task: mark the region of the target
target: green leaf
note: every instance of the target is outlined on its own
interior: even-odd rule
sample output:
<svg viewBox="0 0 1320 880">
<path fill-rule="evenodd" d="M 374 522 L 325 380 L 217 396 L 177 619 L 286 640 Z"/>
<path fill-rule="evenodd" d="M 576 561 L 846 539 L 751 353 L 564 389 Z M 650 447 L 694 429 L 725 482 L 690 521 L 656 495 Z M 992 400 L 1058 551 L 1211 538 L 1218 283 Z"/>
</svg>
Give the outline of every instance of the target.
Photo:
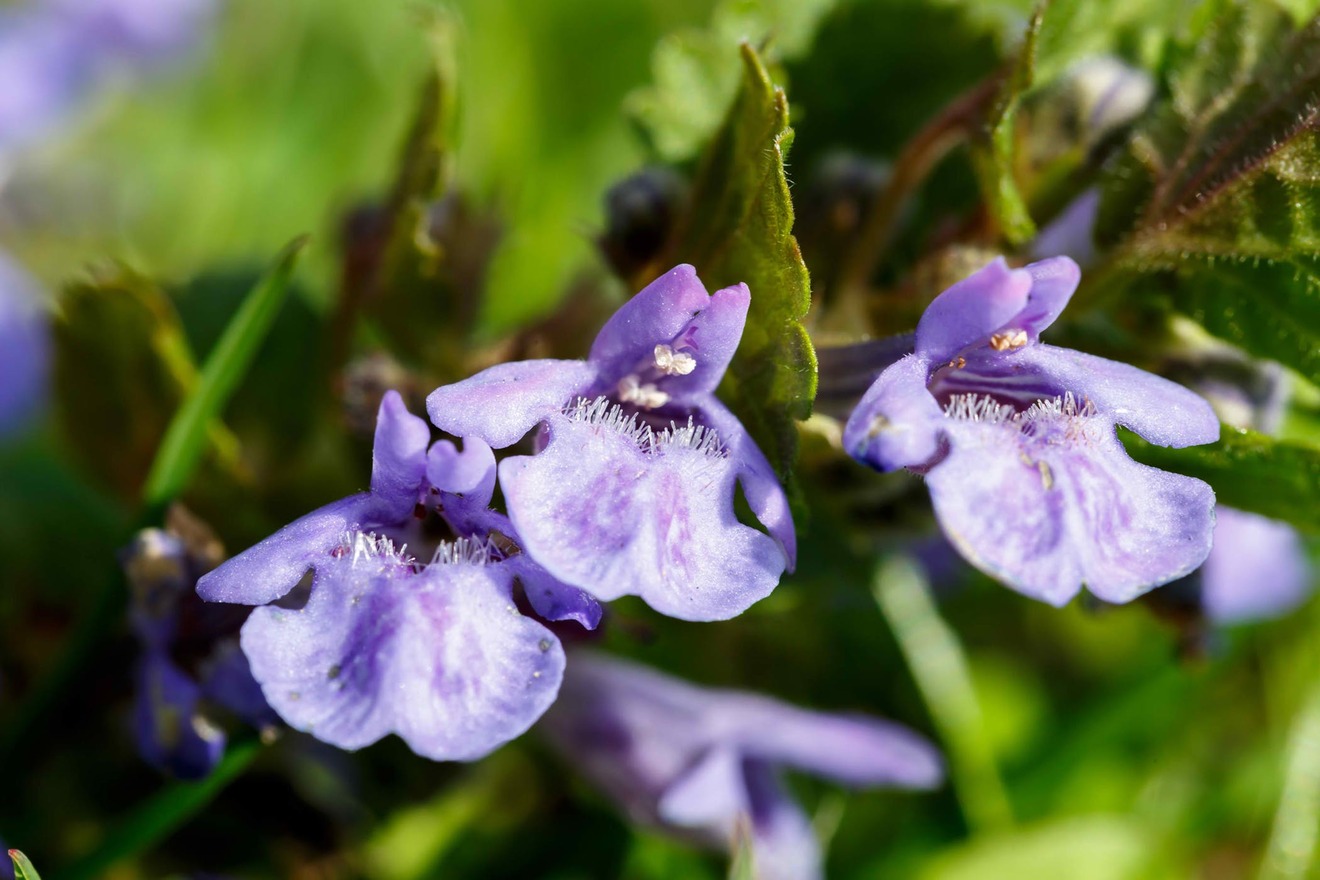
<svg viewBox="0 0 1320 880">
<path fill-rule="evenodd" d="M 11 849 L 9 855 L 13 862 L 14 874 L 15 880 L 41 880 L 40 876 L 31 862 L 23 853 L 17 850 Z"/>
<path fill-rule="evenodd" d="M 246 770 L 262 749 L 260 741 L 253 737 L 231 743 L 222 759 L 209 776 L 199 781 L 171 783 L 131 812 L 111 830 L 99 847 L 59 873 L 54 880 L 86 880 L 106 876 L 108 870 L 123 860 L 144 852 L 164 839 L 198 813 L 232 782 Z"/>
<path fill-rule="evenodd" d="M 663 265 L 686 261 L 695 265 L 702 280 L 711 290 L 745 281 L 751 291 L 751 304 L 742 340 L 721 391 L 785 481 L 798 456 L 795 421 L 809 417 L 817 383 L 815 352 L 802 321 L 810 306 L 810 280 L 792 232 L 794 214 L 783 160 L 793 137 L 784 90 L 775 87 L 755 51 L 745 43 L 741 49 L 744 66 L 743 84 L 722 128 L 703 155 L 693 186 L 690 208 Z"/>
<path fill-rule="evenodd" d="M 121 265 L 108 265 L 93 269 L 90 277 L 67 286 L 61 301 L 61 316 L 55 325 L 56 354 L 55 365 L 56 410 L 65 438 L 82 465 L 123 498 L 133 498 L 138 493 L 175 407 L 197 382 L 197 373 L 179 317 L 168 297 L 156 284 Z"/>
<path fill-rule="evenodd" d="M 1320 507 L 1315 502 L 1320 496 L 1320 448 L 1276 440 L 1261 434 L 1224 425 L 1221 429 L 1221 439 L 1213 444 L 1177 449 L 1155 446 L 1127 432 L 1123 432 L 1124 443 L 1135 460 L 1154 467 L 1203 479 L 1214 488 L 1218 503 L 1284 521 L 1312 530 L 1320 530 Z"/>
<path fill-rule="evenodd" d="M 625 107 L 646 132 L 659 158 L 671 163 L 692 159 L 720 125 L 722 112 L 737 91 L 741 77 L 733 50 L 744 41 L 759 46 L 768 41 L 778 60 L 795 58 L 807 50 L 821 19 L 838 0 L 722 0 L 714 7 L 709 25 L 703 29 L 688 29 L 667 36 L 655 49 L 652 60 L 654 83 L 630 94 Z"/>
<path fill-rule="evenodd" d="M 296 262 L 308 239 L 303 235 L 286 246 L 269 272 L 258 282 L 215 346 L 202 371 L 198 382 L 174 415 L 154 460 L 143 493 L 143 503 L 149 509 L 161 508 L 183 491 L 201 455 L 209 427 L 220 415 L 227 401 L 241 381 L 283 303 Z"/>
<path fill-rule="evenodd" d="M 1162 290 L 1171 306 L 1201 322 L 1208 330 L 1260 357 L 1278 360 L 1320 382 L 1320 189 L 1320 19 L 1296 31 L 1287 16 L 1267 3 L 1223 2 L 1206 12 L 1206 28 L 1182 54 L 1166 100 L 1134 135 L 1126 152 L 1106 181 L 1097 237 L 1118 244 L 1112 255 L 1107 291 L 1125 285 L 1129 291 Z M 1152 275 L 1153 284 L 1138 279 Z"/>
<path fill-rule="evenodd" d="M 1016 58 L 1001 87 L 997 98 L 991 109 L 982 137 L 975 141 L 972 156 L 987 206 L 1006 240 L 1014 246 L 1020 246 L 1034 237 L 1036 230 L 1025 200 L 1016 182 L 1014 164 L 1016 118 L 1021 99 L 1034 82 L 1038 38 L 1051 0 L 1044 0 L 1031 19 Z"/>
</svg>

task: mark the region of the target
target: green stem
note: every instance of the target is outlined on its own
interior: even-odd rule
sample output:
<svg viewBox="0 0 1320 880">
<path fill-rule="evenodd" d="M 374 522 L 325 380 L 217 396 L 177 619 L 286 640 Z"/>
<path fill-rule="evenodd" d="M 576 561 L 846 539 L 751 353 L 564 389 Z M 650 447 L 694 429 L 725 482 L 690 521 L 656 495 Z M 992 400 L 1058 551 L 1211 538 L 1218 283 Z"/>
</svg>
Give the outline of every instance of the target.
<svg viewBox="0 0 1320 880">
<path fill-rule="evenodd" d="M 877 568 L 872 587 L 874 596 L 896 639 L 919 691 L 949 753 L 952 782 L 970 828 L 976 833 L 1002 832 L 1014 824 L 1012 808 L 997 768 L 964 653 L 957 637 L 940 616 L 930 596 L 926 581 L 918 567 L 905 557 L 895 555 Z"/>
<path fill-rule="evenodd" d="M 54 880 L 85 880 L 105 876 L 110 868 L 122 861 L 146 851 L 166 838 L 200 811 L 237 777 L 243 773 L 261 751 L 261 742 L 255 736 L 231 744 L 222 760 L 205 779 L 195 782 L 174 782 L 137 808 L 118 826 L 109 833 L 100 847 L 61 871 L 52 873 Z"/>
</svg>

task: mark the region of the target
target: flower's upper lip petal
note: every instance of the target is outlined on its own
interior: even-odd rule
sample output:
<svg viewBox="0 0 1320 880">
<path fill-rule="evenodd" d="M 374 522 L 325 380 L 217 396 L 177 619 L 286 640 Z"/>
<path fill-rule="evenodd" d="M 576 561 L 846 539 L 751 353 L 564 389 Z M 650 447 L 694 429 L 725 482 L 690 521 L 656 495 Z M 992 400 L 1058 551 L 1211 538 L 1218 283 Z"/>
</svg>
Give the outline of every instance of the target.
<svg viewBox="0 0 1320 880">
<path fill-rule="evenodd" d="M 1097 411 L 1135 432 L 1151 443 L 1177 448 L 1214 442 L 1219 437 L 1219 423 L 1210 404 L 1188 388 L 1130 365 L 1067 349 L 1037 343 L 1012 354 L 1012 362 L 1019 373 L 1045 378 L 1062 393 L 1069 392 L 1093 404 Z"/>
<path fill-rule="evenodd" d="M 302 517 L 227 561 L 198 580 L 197 593 L 207 601 L 260 605 L 274 601 L 288 593 L 317 562 L 327 559 L 346 533 L 356 528 L 370 528 L 380 524 L 379 512 L 370 493 L 361 493 L 330 504 Z"/>
<path fill-rule="evenodd" d="M 1111 421 L 1102 416 L 1088 416 L 1086 423 L 1058 424 L 1058 435 L 1025 436 L 1017 424 L 949 421 L 950 454 L 926 476 L 938 520 L 951 541 L 968 561 L 1020 592 L 1058 606 L 1066 604 L 1085 584 L 1091 592 L 1107 602 L 1124 603 L 1152 588 L 1187 574 L 1201 564 L 1210 548 L 1214 497 L 1211 488 L 1199 480 L 1146 467 L 1131 460 L 1118 440 Z"/>
<path fill-rule="evenodd" d="M 771 537 L 737 521 L 733 506 L 737 464 L 728 458 L 676 444 L 659 453 L 641 451 L 636 438 L 611 427 L 561 416 L 550 421 L 550 441 L 538 455 L 508 458 L 500 466 L 500 479 L 511 518 L 526 551 L 554 577 L 607 601 L 629 594 L 639 595 L 653 608 L 668 616 L 689 620 L 722 620 L 735 616 L 772 591 L 785 567 L 785 556 Z"/>
<path fill-rule="evenodd" d="M 389 390 L 383 397 L 379 408 L 372 457 L 371 493 L 382 514 L 392 519 L 401 520 L 412 511 L 423 488 L 427 463 L 427 446 L 430 440 L 430 430 L 424 419 L 409 413 L 398 391 Z"/>
<path fill-rule="evenodd" d="M 718 717 L 720 726 L 728 729 L 727 735 L 738 742 L 745 754 L 805 771 L 850 786 L 897 786 L 915 788 L 934 788 L 943 780 L 943 764 L 938 752 L 927 740 L 902 725 L 863 716 L 810 711 L 764 697 L 729 692 L 712 710 Z"/>
<path fill-rule="evenodd" d="M 1203 604 L 1210 619 L 1220 623 L 1234 623 L 1276 617 L 1293 609 L 1309 594 L 1311 574 L 1308 558 L 1298 532 L 1286 523 L 1219 505 L 1217 509 L 1213 548 L 1200 571 Z"/>
<path fill-rule="evenodd" d="M 476 760 L 525 731 L 555 699 L 564 668 L 563 648 L 553 634 L 531 619 L 514 614 L 508 574 L 498 566 L 461 564 L 433 565 L 414 575 L 403 569 L 363 569 L 346 557 L 320 569 L 305 608 L 294 611 L 273 606 L 256 609 L 241 632 L 242 647 L 271 706 L 290 724 L 340 748 L 355 749 L 397 732 L 416 753 L 437 760 Z"/>
<path fill-rule="evenodd" d="M 462 452 L 450 441 L 442 440 L 432 444 L 426 455 L 426 477 L 430 486 L 438 491 L 463 495 L 469 500 L 483 507 L 489 504 L 492 497 L 496 476 L 496 461 L 490 446 L 480 438 L 475 436 L 464 438 Z"/>
<path fill-rule="evenodd" d="M 1067 256 L 1058 256 L 1032 263 L 1024 268 L 1032 277 L 1031 290 L 1026 304 L 1018 315 L 1010 320 L 1014 328 L 1024 330 L 1034 339 L 1039 337 L 1040 332 L 1051 325 L 1066 306 L 1080 282 L 1081 271 L 1077 263 Z"/>
<path fill-rule="evenodd" d="M 688 351 L 695 359 L 696 365 L 690 374 L 666 377 L 657 383 L 661 390 L 680 400 L 713 394 L 735 353 L 741 339 L 751 299 L 750 291 L 744 283 L 716 291 L 698 314 L 694 315 L 679 332 L 682 345 L 689 346 Z"/>
<path fill-rule="evenodd" d="M 948 361 L 964 348 L 989 336 L 1019 314 L 1027 304 L 1033 281 L 1031 274 L 1025 270 L 1011 270 L 1002 258 L 997 258 L 980 270 L 946 289 L 927 308 L 918 324 L 916 332 L 916 352 L 932 364 Z"/>
<path fill-rule="evenodd" d="M 738 475 L 744 494 L 753 513 L 779 544 L 787 558 L 787 570 L 791 572 L 796 564 L 796 535 L 790 507 L 782 486 L 765 456 L 734 414 L 715 398 L 710 396 L 699 404 L 699 419 L 716 431 L 730 456 L 739 466 Z"/>
<path fill-rule="evenodd" d="M 710 297 L 692 266 L 684 264 L 675 267 L 652 282 L 622 305 L 600 330 L 591 348 L 589 360 L 598 367 L 603 382 L 614 383 L 632 371 L 639 360 L 649 357 L 656 344 L 667 342 L 677 336 L 690 321 L 710 304 Z"/>
<path fill-rule="evenodd" d="M 493 448 L 504 448 L 517 442 L 540 421 L 573 401 L 576 396 L 586 393 L 596 383 L 597 371 L 589 362 L 547 359 L 505 363 L 490 368 L 463 381 L 436 389 L 427 398 L 427 408 L 432 422 L 447 433 L 462 437 L 478 436 Z"/>
<path fill-rule="evenodd" d="M 843 438 L 845 451 L 854 458 L 878 470 L 889 471 L 903 467 L 923 467 L 932 464 L 940 452 L 940 431 L 944 422 L 942 410 L 927 389 L 930 367 L 923 358 L 915 355 L 906 357 L 886 369 L 861 399 L 845 424 Z"/>
</svg>

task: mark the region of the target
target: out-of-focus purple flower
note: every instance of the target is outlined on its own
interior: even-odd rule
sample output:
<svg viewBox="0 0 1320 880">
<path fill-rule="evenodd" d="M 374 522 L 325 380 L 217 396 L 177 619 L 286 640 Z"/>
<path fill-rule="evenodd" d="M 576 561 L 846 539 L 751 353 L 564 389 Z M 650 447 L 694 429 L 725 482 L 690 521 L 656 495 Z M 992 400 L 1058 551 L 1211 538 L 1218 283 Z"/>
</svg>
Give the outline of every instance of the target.
<svg viewBox="0 0 1320 880">
<path fill-rule="evenodd" d="M 49 343 L 46 316 L 42 310 L 35 282 L 4 254 L 0 252 L 0 372 L 5 378 L 0 384 L 0 438 L 17 431 L 27 424 L 45 398 L 49 362 Z"/>
<path fill-rule="evenodd" d="M 12 858 L 9 855 L 9 849 L 3 840 L 0 840 L 0 880 L 14 880 L 15 876 Z"/>
<path fill-rule="evenodd" d="M 1212 490 L 1204 482 L 1133 463 L 1117 438 L 1115 426 L 1123 425 L 1155 444 L 1178 447 L 1213 442 L 1220 427 L 1208 403 L 1181 386 L 1128 365 L 1041 343 L 1038 336 L 1062 311 L 1080 279 L 1076 263 L 1060 256 L 1013 271 L 1000 259 L 942 293 L 931 304 L 917 326 L 915 353 L 885 370 L 863 398 L 844 429 L 845 449 L 861 462 L 883 471 L 904 467 L 925 474 L 937 517 L 950 540 L 970 562 L 1024 594 L 1058 605 L 1066 604 L 1084 586 L 1104 601 L 1120 603 L 1196 569 L 1209 552 L 1214 519 Z"/>
<path fill-rule="evenodd" d="M 633 664 L 578 651 L 557 702 L 538 727 L 565 758 L 637 821 L 677 831 L 710 846 L 730 846 L 739 827 L 750 827 L 757 876 L 763 880 L 805 880 L 822 875 L 822 855 L 809 819 L 784 788 L 779 768 L 801 770 L 853 787 L 887 786 L 926 789 L 939 785 L 944 771 L 938 753 L 927 741 L 902 726 L 864 716 L 812 712 L 746 692 L 704 689 Z"/>
<path fill-rule="evenodd" d="M 197 577 L 217 563 L 222 551 L 209 533 L 200 538 L 200 528 L 190 520 L 191 534 L 186 536 L 178 530 L 147 529 L 140 532 L 124 557 L 125 573 L 131 589 L 130 620 L 142 649 L 135 676 L 136 688 L 132 730 L 141 756 L 155 767 L 181 778 L 192 779 L 206 776 L 223 755 L 228 735 L 214 716 L 217 709 L 227 711 L 250 725 L 265 729 L 280 721 L 266 703 L 237 644 L 237 631 L 244 615 L 202 604 L 192 590 Z M 173 522 L 184 521 L 178 510 L 170 512 Z"/>
<path fill-rule="evenodd" d="M 194 46 L 215 11 L 214 0 L 36 0 L 0 12 L 0 151 L 0 157 L 44 139 L 108 77 L 119 72 L 136 72 L 179 58 Z"/>
<path fill-rule="evenodd" d="M 1220 505 L 1217 510 L 1213 547 L 1203 566 L 1193 577 L 1200 579 L 1202 608 L 1210 619 L 1218 623 L 1239 623 L 1282 616 L 1296 608 L 1309 594 L 1312 584 L 1312 571 L 1300 536 L 1289 524 Z"/>
<path fill-rule="evenodd" d="M 377 424 L 370 491 L 339 501 L 303 517 L 201 578 L 196 589 L 206 600 L 258 605 L 242 629 L 242 646 L 268 702 L 288 724 L 341 748 L 356 749 L 396 732 L 418 753 L 437 760 L 474 760 L 524 732 L 555 699 L 565 657 L 558 639 L 538 621 L 517 612 L 514 595 L 515 580 L 521 583 L 530 606 L 543 618 L 596 626 L 601 609 L 587 594 L 559 583 L 516 548 L 520 536 L 506 517 L 488 509 L 496 480 L 494 455 L 480 439 L 466 438 L 462 452 L 446 440 L 428 446 L 431 431 L 423 420 L 408 413 L 398 393 L 389 391 L 382 401 Z M 308 590 L 296 589 L 309 570 L 314 572 Z"/>
<path fill-rule="evenodd" d="M 1088 266 L 1095 258 L 1096 248 L 1093 234 L 1100 203 L 1100 192 L 1097 186 L 1084 191 L 1065 207 L 1056 218 L 1040 230 L 1030 247 L 1032 257 L 1042 258 L 1047 255 L 1066 254 L 1082 267 Z"/>
<path fill-rule="evenodd" d="M 430 394 L 427 408 L 434 424 L 455 435 L 480 437 L 495 448 L 511 446 L 539 424 L 538 454 L 506 458 L 498 470 L 509 513 L 530 555 L 556 577 L 605 601 L 635 593 L 661 613 L 688 620 L 726 620 L 770 593 L 795 557 L 795 536 L 786 498 L 767 460 L 738 420 L 713 394 L 740 340 L 751 296 L 744 284 L 708 294 L 691 266 L 682 265 L 660 277 L 619 309 L 598 334 L 587 361 L 539 360 L 503 364 Z M 733 510 L 736 483 L 769 535 L 738 521 Z"/>
</svg>

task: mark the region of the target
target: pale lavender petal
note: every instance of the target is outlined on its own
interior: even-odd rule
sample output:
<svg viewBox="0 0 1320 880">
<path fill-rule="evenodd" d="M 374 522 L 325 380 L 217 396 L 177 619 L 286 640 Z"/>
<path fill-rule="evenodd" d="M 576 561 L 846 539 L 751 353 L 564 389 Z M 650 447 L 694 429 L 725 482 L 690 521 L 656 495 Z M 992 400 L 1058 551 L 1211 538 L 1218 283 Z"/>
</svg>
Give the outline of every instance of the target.
<svg viewBox="0 0 1320 880">
<path fill-rule="evenodd" d="M 1020 313 L 1011 319 L 1012 328 L 1026 331 L 1033 341 L 1039 337 L 1040 332 L 1051 325 L 1066 306 L 1080 282 L 1081 271 L 1077 263 L 1066 256 L 1057 256 L 1029 264 L 1025 269 L 1032 277 L 1031 290 L 1026 304 Z"/>
<path fill-rule="evenodd" d="M 370 530 L 380 525 L 371 495 L 362 493 L 325 506 L 297 520 L 203 576 L 197 581 L 197 592 L 205 601 L 260 605 L 279 599 L 296 586 L 313 566 L 330 558 L 347 533 L 358 530 Z"/>
<path fill-rule="evenodd" d="M 88 49 L 108 56 L 108 60 L 122 61 L 138 65 L 155 63 L 175 59 L 193 47 L 215 10 L 214 0 L 46 0 L 51 10 L 60 17 L 65 27 L 81 36 Z"/>
<path fill-rule="evenodd" d="M 1040 230 L 1030 247 L 1031 254 L 1040 259 L 1048 255 L 1065 254 L 1084 267 L 1094 261 L 1096 248 L 1093 235 L 1100 202 L 1100 191 L 1098 187 L 1091 187 L 1078 196 L 1064 208 L 1054 220 Z"/>
<path fill-rule="evenodd" d="M 731 459 L 738 464 L 738 479 L 752 512 L 779 544 L 787 559 L 787 571 L 792 572 L 796 562 L 796 535 L 790 507 L 782 486 L 765 456 L 734 414 L 713 396 L 700 403 L 699 417 L 704 423 L 716 431 Z"/>
<path fill-rule="evenodd" d="M 446 440 L 438 441 L 431 446 L 426 457 L 426 478 L 431 487 L 442 492 L 463 495 L 484 505 L 492 499 L 496 476 L 496 461 L 490 446 L 478 437 L 468 437 L 463 440 L 462 452 L 451 442 Z"/>
<path fill-rule="evenodd" d="M 95 65 L 78 35 L 50 16 L 11 12 L 0 20 L 0 81 L 5 85 L 0 91 L 0 156 L 9 151 L 26 146 L 47 136 L 75 107 L 94 82 Z"/>
<path fill-rule="evenodd" d="M 941 451 L 940 433 L 945 419 L 940 406 L 927 390 L 928 364 L 919 356 L 908 356 L 885 370 L 863 397 L 845 425 L 843 433 L 844 450 L 852 457 L 878 470 L 890 471 L 903 467 L 925 467 L 933 463 Z"/>
<path fill-rule="evenodd" d="M 607 601 L 626 595 L 638 595 L 659 612 L 688 621 L 732 618 L 774 590 L 787 561 L 772 538 L 736 520 L 733 503 L 737 464 L 708 444 L 702 432 L 679 428 L 673 441 L 640 442 L 634 432 L 603 414 L 605 421 L 558 417 L 551 422 L 551 438 L 545 450 L 535 456 L 506 459 L 500 466 L 500 478 L 512 520 L 527 553 L 555 577 Z"/>
<path fill-rule="evenodd" d="M 1300 606 L 1313 587 L 1312 572 L 1299 533 L 1286 523 L 1222 506 L 1217 507 L 1213 549 L 1200 571 L 1203 605 L 1210 619 L 1222 623 L 1235 623 L 1278 617 Z"/>
<path fill-rule="evenodd" d="M 745 781 L 751 806 L 752 851 L 755 875 L 760 880 L 816 880 L 823 877 L 823 854 L 810 819 L 785 789 L 774 768 L 760 761 L 746 761 L 745 766 Z"/>
<path fill-rule="evenodd" d="M 604 381 L 612 383 L 635 369 L 638 362 L 650 358 L 655 345 L 675 338 L 710 302 L 710 297 L 692 266 L 684 264 L 675 267 L 649 284 L 620 307 L 601 329 L 592 345 L 589 359 L 599 370 Z"/>
<path fill-rule="evenodd" d="M 27 425 L 40 406 L 46 394 L 49 360 L 49 344 L 46 318 L 41 310 L 35 282 L 5 255 L 0 252 L 0 376 L 0 438 Z"/>
<path fill-rule="evenodd" d="M 943 780 L 943 765 L 937 750 L 925 739 L 902 725 L 862 716 L 808 711 L 775 700 L 730 692 L 719 704 L 712 723 L 740 744 L 743 753 L 774 764 L 788 766 L 854 787 L 897 786 L 912 788 L 935 788 Z"/>
<path fill-rule="evenodd" d="M 554 622 L 572 620 L 589 630 L 594 630 L 599 624 L 604 612 L 599 602 L 587 592 L 560 582 L 524 554 L 512 557 L 500 564 L 508 567 L 520 581 L 528 601 L 537 615 L 545 620 Z"/>
<path fill-rule="evenodd" d="M 743 757 L 731 744 L 710 749 L 673 781 L 660 798 L 657 805 L 657 812 L 661 821 L 675 826 L 697 828 L 708 827 L 729 828 L 740 814 L 750 814 L 750 806 L 743 774 Z"/>
<path fill-rule="evenodd" d="M 497 365 L 463 381 L 436 389 L 427 398 L 427 409 L 432 422 L 444 431 L 459 437 L 479 437 L 494 448 L 504 448 L 517 442 L 542 420 L 575 401 L 577 397 L 588 393 L 596 381 L 596 368 L 587 362 L 560 360 L 533 360 Z"/>
<path fill-rule="evenodd" d="M 1033 281 L 1031 274 L 1025 270 L 1011 270 L 1002 258 L 997 258 L 979 271 L 948 288 L 933 300 L 918 323 L 916 334 L 916 353 L 932 365 L 950 360 L 964 348 L 986 338 L 1006 324 L 1026 306 Z"/>
<path fill-rule="evenodd" d="M 139 753 L 149 764 L 182 779 L 204 778 L 218 762 L 224 751 L 226 740 L 224 732 L 201 717 L 197 712 L 201 694 L 199 686 L 171 662 L 163 650 L 149 650 L 139 663 L 134 711 L 134 734 Z"/>
<path fill-rule="evenodd" d="M 346 559 L 319 569 L 307 604 L 297 611 L 271 606 L 256 609 L 242 630 L 242 646 L 271 706 L 292 726 L 340 748 L 358 749 L 395 732 L 418 754 L 437 760 L 476 760 L 525 731 L 556 698 L 565 660 L 559 641 L 541 625 L 515 612 L 508 575 L 495 566 L 461 563 L 428 566 L 419 573 L 384 560 L 379 567 Z"/>
<path fill-rule="evenodd" d="M 427 446 L 430 441 L 430 428 L 424 420 L 410 413 L 398 392 L 390 389 L 383 397 L 379 408 L 374 440 L 371 492 L 374 501 L 380 508 L 382 516 L 401 521 L 409 515 L 419 501 L 427 470 Z"/>
<path fill-rule="evenodd" d="M 926 477 L 936 513 L 948 537 L 968 561 L 1022 593 L 1056 605 L 1066 604 L 1085 584 L 1091 592 L 1108 602 L 1125 603 L 1151 588 L 1183 576 L 1201 564 L 1209 551 L 1214 519 L 1212 489 L 1201 481 L 1137 464 L 1128 457 L 1107 418 L 1097 416 L 1033 420 L 1027 429 L 1015 424 L 949 419 L 950 454 Z"/>
<path fill-rule="evenodd" d="M 1183 447 L 1214 442 L 1219 438 L 1219 423 L 1210 404 L 1188 388 L 1130 365 L 1063 348 L 1036 343 L 1004 357 L 1015 374 L 1041 378 L 1055 387 L 1055 396 L 1070 392 L 1080 400 L 1089 400 L 1099 412 L 1135 432 L 1151 443 L 1163 446 Z"/>
</svg>

